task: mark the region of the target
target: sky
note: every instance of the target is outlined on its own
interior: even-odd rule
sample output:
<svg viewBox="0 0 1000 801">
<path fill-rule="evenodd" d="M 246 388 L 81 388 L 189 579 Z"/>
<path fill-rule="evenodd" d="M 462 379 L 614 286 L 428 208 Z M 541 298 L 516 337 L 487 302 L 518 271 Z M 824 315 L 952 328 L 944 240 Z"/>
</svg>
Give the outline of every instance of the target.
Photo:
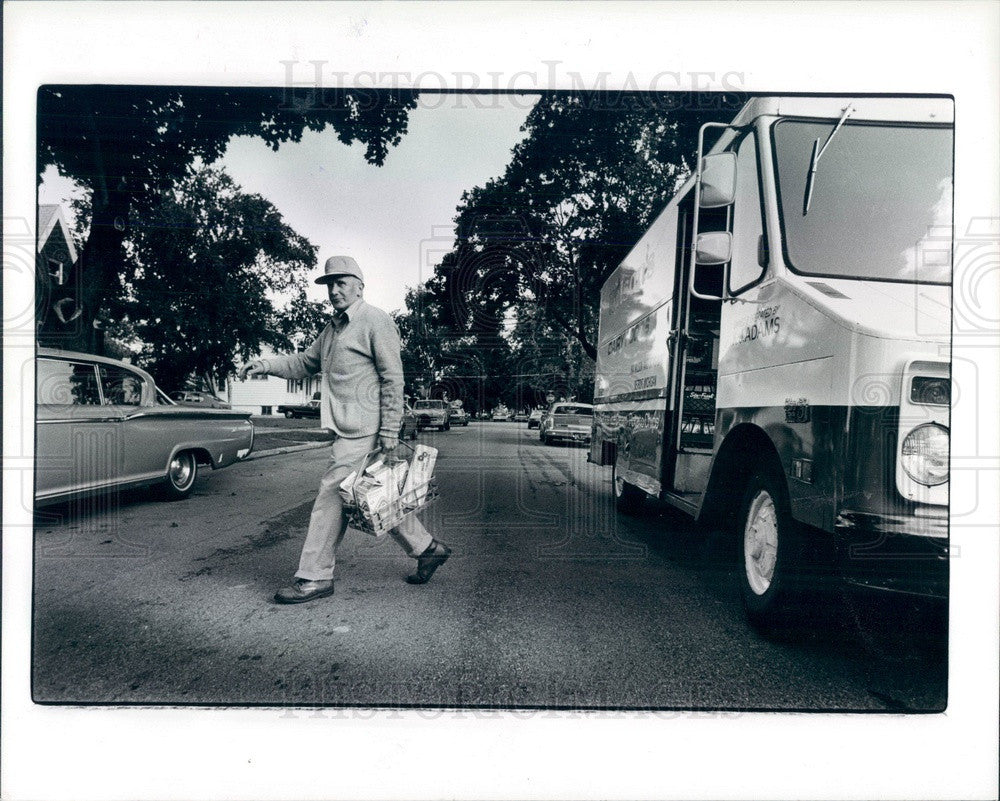
<svg viewBox="0 0 1000 801">
<path fill-rule="evenodd" d="M 451 248 L 454 235 L 453 219 L 463 192 L 502 174 L 510 158 L 511 150 L 525 135 L 519 130 L 536 98 L 522 95 L 425 95 L 410 113 L 408 131 L 397 147 L 391 149 L 382 168 L 364 161 L 364 145 L 345 146 L 330 128 L 322 132 L 306 132 L 300 142 L 282 144 L 276 153 L 255 137 L 235 137 L 216 166 L 221 166 L 245 191 L 262 195 L 277 207 L 287 224 L 319 248 L 317 269 L 309 276 L 307 293 L 310 300 L 325 300 L 325 291 L 311 282 L 330 255 L 354 255 L 366 277 L 365 300 L 388 311 L 403 309 L 406 289 L 427 280 L 441 256 Z M 44 173 L 38 203 L 65 203 L 74 185 L 50 168 Z"/>
</svg>

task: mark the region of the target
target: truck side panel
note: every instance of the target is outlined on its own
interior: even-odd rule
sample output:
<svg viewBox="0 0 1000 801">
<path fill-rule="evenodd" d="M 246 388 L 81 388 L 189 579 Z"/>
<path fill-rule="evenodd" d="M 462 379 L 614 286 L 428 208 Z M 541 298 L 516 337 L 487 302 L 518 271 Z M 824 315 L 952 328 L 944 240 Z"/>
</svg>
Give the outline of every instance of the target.
<svg viewBox="0 0 1000 801">
<path fill-rule="evenodd" d="M 590 460 L 599 464 L 612 464 L 617 455 L 620 467 L 631 475 L 625 479 L 653 494 L 659 493 L 663 464 L 663 435 L 670 383 L 670 334 L 675 314 L 674 292 L 678 247 L 678 205 L 683 193 L 670 203 L 606 282 L 601 292 L 601 312 L 595 381 L 594 424 Z"/>
</svg>

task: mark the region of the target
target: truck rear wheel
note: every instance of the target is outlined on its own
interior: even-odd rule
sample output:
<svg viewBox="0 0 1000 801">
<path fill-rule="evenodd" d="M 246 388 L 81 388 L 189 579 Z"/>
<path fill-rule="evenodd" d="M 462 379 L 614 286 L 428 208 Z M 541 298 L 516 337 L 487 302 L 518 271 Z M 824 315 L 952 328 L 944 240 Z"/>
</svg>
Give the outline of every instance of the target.
<svg viewBox="0 0 1000 801">
<path fill-rule="evenodd" d="M 613 466 L 612 481 L 612 491 L 616 510 L 626 515 L 636 515 L 640 510 L 646 495 L 643 490 L 627 482 L 618 475 L 617 463 Z"/>
<path fill-rule="evenodd" d="M 739 518 L 739 528 L 741 563 L 739 572 L 742 598 L 748 621 L 757 629 L 763 632 L 771 631 L 780 623 L 787 608 L 795 538 L 794 522 L 790 515 L 785 489 L 771 471 L 758 470 L 750 478 L 744 495 Z"/>
</svg>

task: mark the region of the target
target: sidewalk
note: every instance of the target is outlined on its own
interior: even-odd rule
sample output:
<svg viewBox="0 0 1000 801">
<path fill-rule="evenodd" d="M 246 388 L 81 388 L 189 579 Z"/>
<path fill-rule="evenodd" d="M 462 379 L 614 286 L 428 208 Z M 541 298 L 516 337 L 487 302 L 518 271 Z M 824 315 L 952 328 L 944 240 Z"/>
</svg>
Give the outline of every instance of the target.
<svg viewBox="0 0 1000 801">
<path fill-rule="evenodd" d="M 303 450 L 308 450 L 328 446 L 332 440 L 332 433 L 314 427 L 304 428 L 265 424 L 256 424 L 253 451 L 247 456 L 247 460 Z"/>
</svg>

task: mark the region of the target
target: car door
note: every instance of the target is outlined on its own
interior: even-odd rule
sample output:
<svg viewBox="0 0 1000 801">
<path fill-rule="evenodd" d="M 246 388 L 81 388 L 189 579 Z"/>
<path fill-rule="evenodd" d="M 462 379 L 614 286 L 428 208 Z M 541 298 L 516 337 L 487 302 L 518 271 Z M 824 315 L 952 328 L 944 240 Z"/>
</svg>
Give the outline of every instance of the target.
<svg viewBox="0 0 1000 801">
<path fill-rule="evenodd" d="M 177 426 L 168 419 L 152 414 L 155 389 L 138 373 L 124 366 L 100 364 L 98 370 L 105 407 L 111 417 L 118 421 L 121 457 L 118 481 L 123 484 L 149 481 L 164 476 L 170 451 L 171 436 Z"/>
<path fill-rule="evenodd" d="M 95 363 L 81 360 L 40 357 L 36 363 L 36 498 L 43 499 L 88 491 L 115 484 L 121 472 L 122 454 L 119 419 L 114 410 L 104 405 Z"/>
</svg>

